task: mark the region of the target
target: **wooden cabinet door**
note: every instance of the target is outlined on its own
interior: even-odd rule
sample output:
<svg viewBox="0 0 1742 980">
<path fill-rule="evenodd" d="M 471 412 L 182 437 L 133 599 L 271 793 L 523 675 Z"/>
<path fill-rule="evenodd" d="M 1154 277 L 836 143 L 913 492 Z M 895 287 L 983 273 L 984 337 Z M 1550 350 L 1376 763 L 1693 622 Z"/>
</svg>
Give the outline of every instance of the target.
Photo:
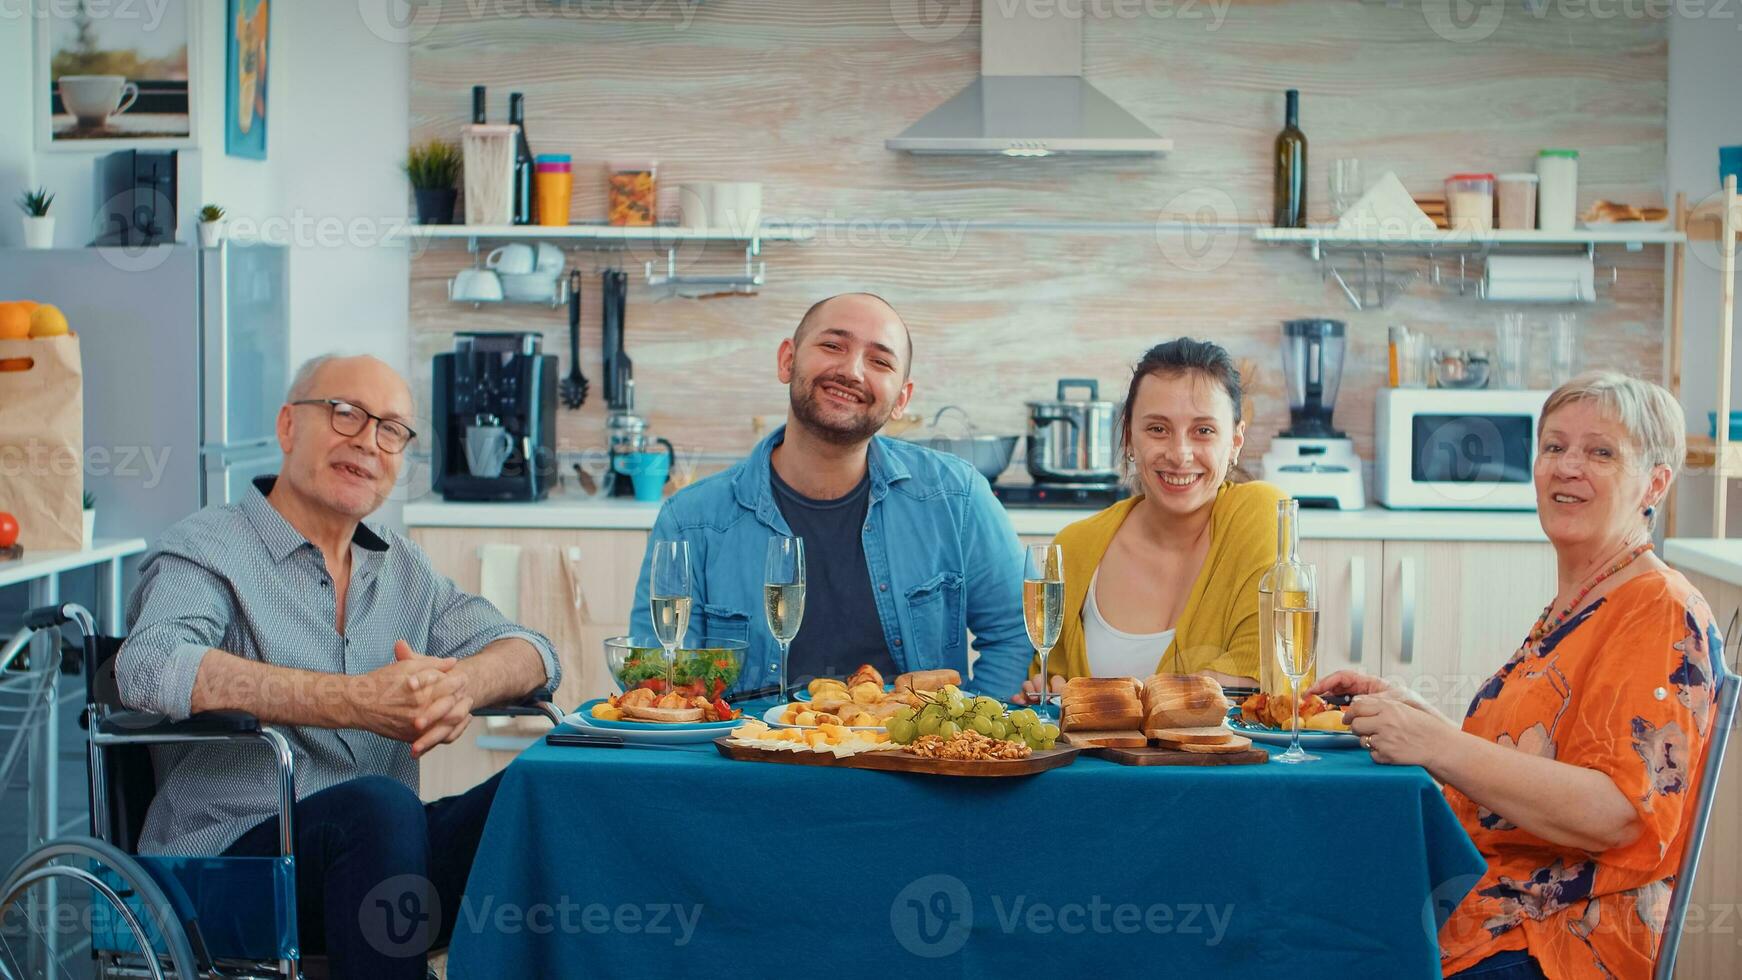
<svg viewBox="0 0 1742 980">
<path fill-rule="evenodd" d="M 1461 719 L 1477 689 L 1515 652 L 1546 604 L 1554 597 L 1556 578 L 1555 554 L 1548 543 L 1454 542 L 1387 542 L 1384 547 L 1383 634 L 1380 663 L 1382 676 L 1406 684 L 1453 719 Z"/>
<path fill-rule="evenodd" d="M 1381 581 L 1384 546 L 1381 541 L 1308 539 L 1300 542 L 1301 559 L 1315 566 L 1318 577 L 1320 629 L 1316 675 L 1321 678 L 1346 667 L 1376 674 L 1380 669 L 1381 602 Z"/>
</svg>

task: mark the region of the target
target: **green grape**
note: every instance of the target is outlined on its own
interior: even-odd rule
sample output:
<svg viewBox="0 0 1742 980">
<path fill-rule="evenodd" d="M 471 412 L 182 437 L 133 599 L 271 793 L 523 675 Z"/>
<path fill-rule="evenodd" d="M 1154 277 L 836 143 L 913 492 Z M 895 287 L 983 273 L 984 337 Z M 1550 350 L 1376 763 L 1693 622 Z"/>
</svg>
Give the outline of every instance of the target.
<svg viewBox="0 0 1742 980">
<path fill-rule="evenodd" d="M 983 715 L 975 714 L 970 722 L 970 727 L 980 734 L 989 737 L 995 737 L 995 726 L 992 720 Z"/>
<path fill-rule="evenodd" d="M 941 738 L 947 740 L 952 738 L 961 731 L 960 727 L 953 721 L 944 721 L 938 728 L 936 732 Z"/>
<path fill-rule="evenodd" d="M 916 717 L 916 713 L 911 708 L 905 708 L 890 716 L 888 722 L 913 722 Z M 886 728 L 889 726 L 886 722 Z"/>
<path fill-rule="evenodd" d="M 1041 736 L 1049 741 L 1055 740 L 1060 733 L 1059 727 L 1051 723 L 1040 726 Z"/>
<path fill-rule="evenodd" d="M 1002 706 L 994 699 L 981 695 L 974 700 L 974 711 L 981 716 L 996 717 L 1002 714 Z"/>
<path fill-rule="evenodd" d="M 937 716 L 923 712 L 916 725 L 916 730 L 919 735 L 927 735 L 938 734 L 940 730 L 940 720 Z"/>
<path fill-rule="evenodd" d="M 1023 708 L 1010 713 L 1011 720 L 1021 729 L 1025 729 L 1039 720 L 1037 713 L 1031 709 Z"/>
<path fill-rule="evenodd" d="M 965 703 L 959 700 L 952 700 L 947 707 L 947 714 L 950 719 L 959 719 L 965 714 L 967 709 Z"/>
<path fill-rule="evenodd" d="M 992 731 L 986 733 L 990 737 L 1008 740 L 1013 732 L 1008 721 L 1004 719 L 999 719 L 992 722 Z"/>
</svg>

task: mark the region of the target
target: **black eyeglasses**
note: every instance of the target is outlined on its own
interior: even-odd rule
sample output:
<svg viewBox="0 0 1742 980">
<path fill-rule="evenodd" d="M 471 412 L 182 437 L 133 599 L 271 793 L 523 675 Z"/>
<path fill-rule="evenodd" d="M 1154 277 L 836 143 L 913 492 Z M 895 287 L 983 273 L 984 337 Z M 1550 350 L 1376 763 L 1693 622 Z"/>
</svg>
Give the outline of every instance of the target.
<svg viewBox="0 0 1742 980">
<path fill-rule="evenodd" d="M 348 437 L 359 435 L 373 419 L 377 424 L 375 437 L 378 448 L 387 453 L 398 454 L 416 437 L 415 431 L 401 422 L 376 415 L 348 402 L 338 399 L 305 399 L 291 402 L 292 405 L 323 405 L 328 407 L 331 427 L 337 433 Z"/>
</svg>

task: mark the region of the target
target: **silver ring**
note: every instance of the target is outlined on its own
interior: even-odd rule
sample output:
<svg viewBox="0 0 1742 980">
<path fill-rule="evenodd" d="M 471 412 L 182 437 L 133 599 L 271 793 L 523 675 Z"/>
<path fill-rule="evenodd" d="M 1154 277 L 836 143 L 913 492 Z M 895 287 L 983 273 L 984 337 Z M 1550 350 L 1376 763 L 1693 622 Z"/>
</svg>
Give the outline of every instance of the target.
<svg viewBox="0 0 1742 980">
<path fill-rule="evenodd" d="M 1360 742 L 1363 748 L 1370 751 L 1372 748 L 1372 740 L 1370 736 L 1362 736 Z"/>
</svg>

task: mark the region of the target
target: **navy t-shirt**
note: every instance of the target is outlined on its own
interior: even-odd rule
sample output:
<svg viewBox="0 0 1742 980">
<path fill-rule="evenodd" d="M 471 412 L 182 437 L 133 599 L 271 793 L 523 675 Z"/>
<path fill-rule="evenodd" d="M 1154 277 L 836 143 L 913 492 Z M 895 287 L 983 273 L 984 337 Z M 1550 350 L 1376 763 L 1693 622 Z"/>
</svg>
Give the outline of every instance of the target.
<svg viewBox="0 0 1742 980">
<path fill-rule="evenodd" d="M 885 640 L 861 537 L 869 505 L 869 473 L 845 496 L 832 500 L 812 500 L 785 484 L 770 464 L 771 483 L 777 505 L 794 535 L 804 540 L 806 567 L 806 595 L 804 616 L 789 651 L 788 683 L 799 687 L 816 677 L 845 677 L 862 664 L 870 664 L 891 681 L 898 672 Z"/>
</svg>

